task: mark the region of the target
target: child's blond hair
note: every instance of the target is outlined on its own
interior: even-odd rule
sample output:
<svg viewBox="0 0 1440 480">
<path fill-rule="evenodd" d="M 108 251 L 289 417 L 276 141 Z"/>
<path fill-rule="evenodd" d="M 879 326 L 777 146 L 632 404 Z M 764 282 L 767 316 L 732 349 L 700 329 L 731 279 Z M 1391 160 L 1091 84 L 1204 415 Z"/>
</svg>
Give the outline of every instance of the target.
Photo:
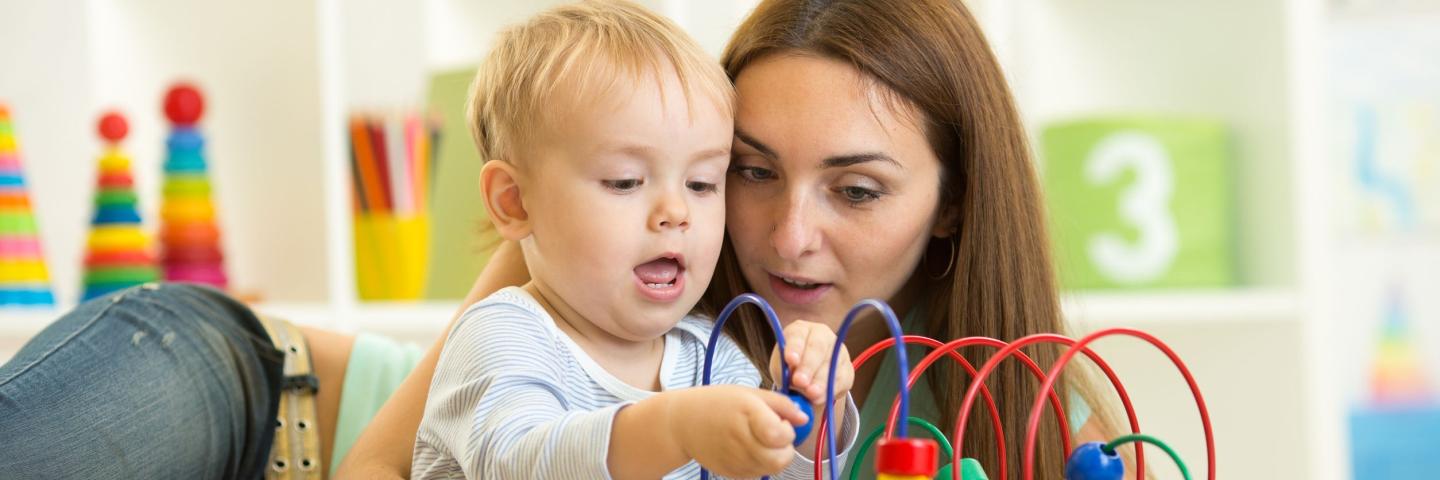
<svg viewBox="0 0 1440 480">
<path fill-rule="evenodd" d="M 577 102 L 603 95 L 620 79 L 641 80 L 643 75 L 652 75 L 657 82 L 673 70 L 685 92 L 688 105 L 694 109 L 696 93 L 703 94 L 728 116 L 733 115 L 733 87 L 716 60 L 707 55 L 691 37 L 665 18 L 627 0 L 591 0 L 554 8 L 502 32 L 478 71 L 471 87 L 468 116 L 472 134 L 483 160 L 510 158 L 539 131 L 555 128 L 557 98 L 566 98 L 569 108 L 578 106 Z"/>
</svg>

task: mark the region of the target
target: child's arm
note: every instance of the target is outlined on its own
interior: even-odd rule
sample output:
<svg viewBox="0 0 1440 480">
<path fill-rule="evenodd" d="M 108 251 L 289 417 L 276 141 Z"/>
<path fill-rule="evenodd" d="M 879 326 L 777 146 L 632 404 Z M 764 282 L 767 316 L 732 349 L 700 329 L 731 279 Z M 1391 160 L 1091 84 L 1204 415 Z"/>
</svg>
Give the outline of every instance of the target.
<svg viewBox="0 0 1440 480">
<path fill-rule="evenodd" d="M 337 478 L 392 478 L 401 479 L 409 477 L 416 432 L 426 405 L 426 397 L 445 339 L 443 335 L 437 339 L 415 367 L 362 432 L 335 472 Z M 515 242 L 505 241 L 497 249 L 462 304 L 462 309 L 507 286 L 518 286 L 529 280 L 528 273 L 518 246 Z M 453 329 L 460 313 L 459 311 L 445 331 Z"/>
<path fill-rule="evenodd" d="M 804 423 L 804 415 L 788 398 L 773 392 L 737 385 L 714 385 L 668 391 L 655 395 L 623 409 L 616 415 L 609 453 L 609 468 L 612 478 L 659 478 L 693 459 L 719 476 L 730 478 L 751 478 L 776 472 L 786 467 L 793 458 L 794 424 Z"/>
<path fill-rule="evenodd" d="M 565 353 L 560 350 L 538 314 L 513 303 L 485 301 L 465 314 L 447 340 L 436 367 L 423 417 L 416 435 L 412 474 L 417 478 L 450 477 L 462 472 L 466 478 L 593 478 L 606 476 L 603 446 L 608 439 L 610 422 L 620 405 L 584 410 L 572 408 L 573 398 L 567 398 Z"/>
<path fill-rule="evenodd" d="M 694 458 L 721 471 L 753 476 L 777 463 L 764 461 L 765 457 L 789 460 L 793 435 L 782 417 L 803 422 L 803 416 L 788 400 L 770 392 L 731 386 L 663 392 L 635 403 L 588 407 L 584 395 L 573 394 L 564 354 L 539 319 L 515 305 L 485 303 L 468 313 L 448 340 L 436 370 L 428 404 L 417 436 L 413 472 L 417 478 L 444 477 L 463 472 L 467 478 L 602 478 L 656 478 L 675 469 Z M 727 415 L 713 415 L 715 411 L 732 412 Z"/>
</svg>

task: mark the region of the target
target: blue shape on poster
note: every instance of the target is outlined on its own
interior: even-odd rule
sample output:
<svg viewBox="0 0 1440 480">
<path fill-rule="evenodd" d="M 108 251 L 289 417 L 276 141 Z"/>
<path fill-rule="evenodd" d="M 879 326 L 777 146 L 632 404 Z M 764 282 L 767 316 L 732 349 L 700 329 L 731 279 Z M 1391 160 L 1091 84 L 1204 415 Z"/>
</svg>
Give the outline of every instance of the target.
<svg viewBox="0 0 1440 480">
<path fill-rule="evenodd" d="M 1365 189 L 1382 197 L 1391 203 L 1397 221 L 1402 230 L 1410 230 L 1416 225 L 1415 205 L 1410 191 L 1401 179 L 1381 172 L 1376 157 L 1378 129 L 1378 122 L 1374 109 L 1370 107 L 1362 107 L 1357 110 L 1357 136 L 1355 144 L 1356 173 L 1358 181 Z"/>
</svg>

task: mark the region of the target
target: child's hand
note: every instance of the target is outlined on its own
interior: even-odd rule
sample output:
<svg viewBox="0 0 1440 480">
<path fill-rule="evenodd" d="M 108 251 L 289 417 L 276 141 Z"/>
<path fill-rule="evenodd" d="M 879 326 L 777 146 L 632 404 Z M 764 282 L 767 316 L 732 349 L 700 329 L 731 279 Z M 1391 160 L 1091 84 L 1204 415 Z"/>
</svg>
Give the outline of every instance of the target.
<svg viewBox="0 0 1440 480">
<path fill-rule="evenodd" d="M 817 416 L 823 411 L 831 355 L 837 341 L 835 333 L 826 325 L 806 321 L 796 320 L 782 330 L 786 341 L 785 363 L 790 366 L 791 380 L 791 389 L 804 395 L 811 403 Z M 841 344 L 836 371 L 834 390 L 836 399 L 843 399 L 853 384 L 854 372 L 848 352 Z M 770 366 L 771 374 L 778 384 L 781 373 L 779 348 L 772 352 Z"/>
<path fill-rule="evenodd" d="M 684 453 L 715 474 L 728 478 L 751 478 L 780 472 L 794 459 L 794 426 L 804 424 L 808 419 L 790 399 L 777 393 L 760 389 L 729 385 L 713 385 L 676 391 L 672 414 L 667 415 L 673 437 L 678 439 Z"/>
</svg>

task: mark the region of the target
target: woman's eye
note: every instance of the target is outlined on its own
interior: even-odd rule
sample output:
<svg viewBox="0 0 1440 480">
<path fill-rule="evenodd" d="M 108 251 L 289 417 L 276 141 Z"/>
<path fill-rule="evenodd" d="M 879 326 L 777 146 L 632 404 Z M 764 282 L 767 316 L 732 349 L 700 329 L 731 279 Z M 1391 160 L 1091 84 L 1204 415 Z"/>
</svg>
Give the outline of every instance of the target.
<svg viewBox="0 0 1440 480">
<path fill-rule="evenodd" d="M 750 182 L 761 182 L 773 179 L 775 176 L 773 171 L 765 168 L 751 166 L 735 165 L 730 168 L 731 172 L 739 176 L 744 180 Z"/>
<path fill-rule="evenodd" d="M 621 193 L 628 193 L 637 189 L 643 184 L 643 180 L 639 179 L 621 179 L 617 180 L 602 180 L 601 183 L 606 188 Z"/>
<path fill-rule="evenodd" d="M 847 201 L 853 205 L 863 204 L 877 199 L 881 196 L 881 192 L 863 187 L 853 186 L 848 186 L 837 189 L 838 193 Z"/>
<path fill-rule="evenodd" d="M 691 181 L 686 184 L 691 191 L 698 193 L 707 193 L 716 192 L 718 188 L 717 184 L 713 183 L 697 181 Z"/>
</svg>

